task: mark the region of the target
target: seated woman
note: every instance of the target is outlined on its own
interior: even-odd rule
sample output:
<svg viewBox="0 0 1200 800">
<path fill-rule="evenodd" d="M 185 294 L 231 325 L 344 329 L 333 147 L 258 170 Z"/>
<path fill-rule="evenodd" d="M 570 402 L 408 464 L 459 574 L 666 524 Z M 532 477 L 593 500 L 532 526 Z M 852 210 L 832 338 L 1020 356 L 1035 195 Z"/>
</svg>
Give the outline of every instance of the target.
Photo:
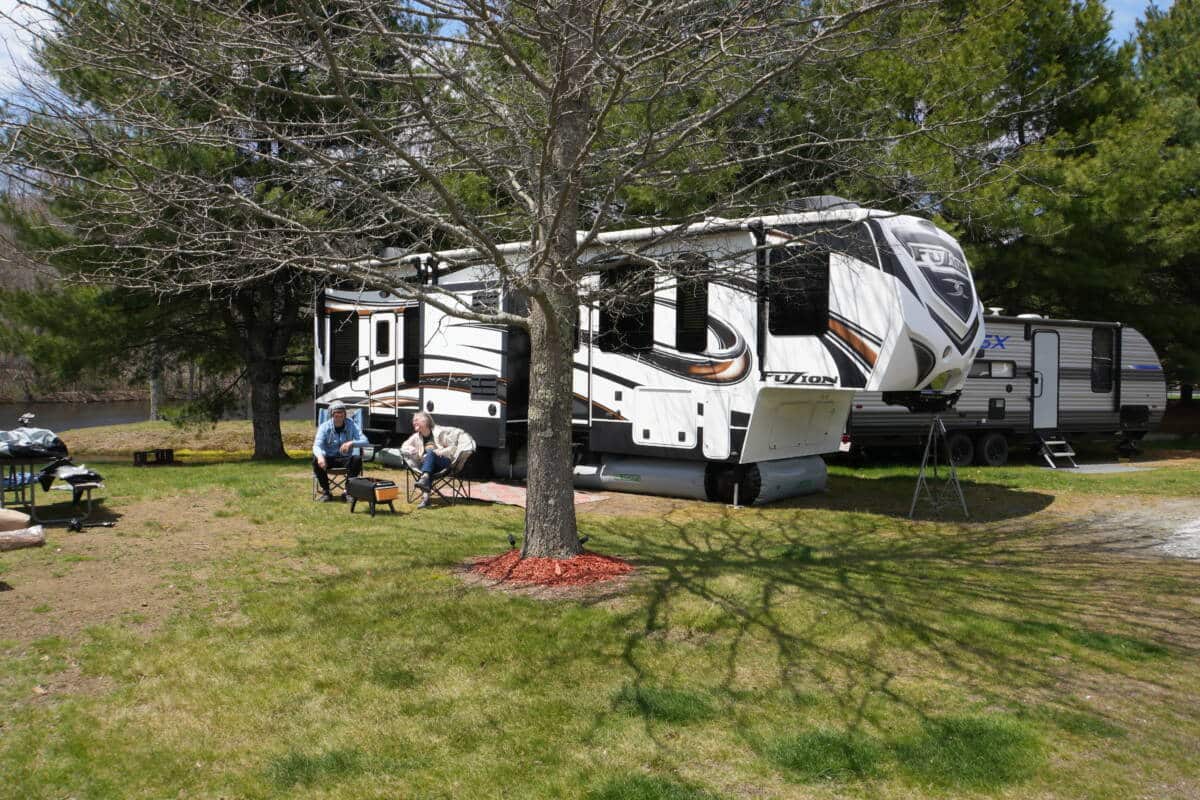
<svg viewBox="0 0 1200 800">
<path fill-rule="evenodd" d="M 347 478 L 357 477 L 362 471 L 362 457 L 357 448 L 369 444 L 356 422 L 347 416 L 346 405 L 339 400 L 329 405 L 330 418 L 318 427 L 313 441 L 313 471 L 322 491 L 319 501 L 326 502 L 332 500 L 327 471 L 333 468 L 345 468 Z"/>
<path fill-rule="evenodd" d="M 471 436 L 459 428 L 436 425 L 431 414 L 419 412 L 413 416 L 414 433 L 402 445 L 401 452 L 411 468 L 422 473 L 416 484 L 424 493 L 418 508 L 428 508 L 430 504 L 430 492 L 432 484 L 432 475 L 449 467 L 461 454 L 475 449 L 475 442 Z"/>
</svg>

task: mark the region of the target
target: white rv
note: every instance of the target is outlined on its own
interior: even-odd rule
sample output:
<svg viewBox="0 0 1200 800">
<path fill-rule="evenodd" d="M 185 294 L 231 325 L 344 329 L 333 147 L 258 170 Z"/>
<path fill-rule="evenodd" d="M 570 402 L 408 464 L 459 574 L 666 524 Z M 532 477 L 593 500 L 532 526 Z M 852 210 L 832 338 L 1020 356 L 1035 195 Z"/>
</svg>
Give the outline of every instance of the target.
<svg viewBox="0 0 1200 800">
<path fill-rule="evenodd" d="M 606 287 L 625 287 L 624 303 L 581 303 L 574 380 L 579 485 L 680 496 L 758 502 L 822 487 L 825 467 L 818 455 L 837 451 L 852 398 L 858 390 L 889 391 L 898 402 L 921 401 L 923 389 L 953 397 L 983 340 L 981 310 L 967 264 L 956 242 L 927 220 L 870 210 L 839 201 L 815 203 L 820 210 L 735 220 L 714 219 L 684 228 L 628 230 L 602 234 L 584 255 L 593 268 L 584 289 L 601 298 Z M 527 429 L 529 341 L 524 332 L 467 321 L 392 292 L 333 290 L 319 297 L 316 316 L 315 399 L 318 409 L 337 399 L 363 408 L 367 435 L 384 446 L 409 434 L 412 414 L 420 408 L 472 434 L 499 473 L 520 472 Z M 524 311 L 523 300 L 497 283 L 495 272 L 469 250 L 404 258 L 396 281 L 435 283 L 464 308 Z M 528 248 L 516 243 L 501 250 L 517 270 Z M 679 264 L 706 264 L 702 279 L 689 279 Z"/>
<path fill-rule="evenodd" d="M 960 466 L 973 462 L 996 467 L 1007 462 L 1010 446 L 1031 446 L 1052 466 L 1073 464 L 1070 441 L 1110 437 L 1123 449 L 1132 449 L 1133 443 L 1158 426 L 1167 405 L 1164 372 L 1152 345 L 1136 330 L 1118 323 L 1052 319 L 1026 315 L 1017 317 L 989 316 L 984 318 L 985 337 L 955 408 L 940 414 L 948 432 L 947 442 L 952 460 Z M 848 429 L 854 447 L 923 444 L 931 421 L 930 414 L 909 414 L 885 403 L 881 393 L 866 391 L 855 396 Z"/>
</svg>

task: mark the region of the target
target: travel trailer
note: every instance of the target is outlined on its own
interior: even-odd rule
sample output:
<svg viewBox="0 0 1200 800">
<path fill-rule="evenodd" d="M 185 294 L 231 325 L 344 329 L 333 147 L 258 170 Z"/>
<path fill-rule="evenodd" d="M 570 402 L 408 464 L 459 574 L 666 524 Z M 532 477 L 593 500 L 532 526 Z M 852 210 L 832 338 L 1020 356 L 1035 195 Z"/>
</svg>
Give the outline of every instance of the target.
<svg viewBox="0 0 1200 800">
<path fill-rule="evenodd" d="M 1052 467 L 1074 465 L 1070 442 L 1109 437 L 1125 451 L 1160 423 L 1167 402 L 1164 373 L 1153 347 L 1141 333 L 1120 323 L 1051 319 L 1026 314 L 1018 317 L 985 316 L 985 337 L 955 408 L 942 413 L 950 456 L 956 464 L 1004 465 L 1013 446 L 1029 446 Z M 924 444 L 932 415 L 907 413 L 885 403 L 881 392 L 863 391 L 855 396 L 847 430 L 854 448 Z"/>
<path fill-rule="evenodd" d="M 983 340 L 982 313 L 966 261 L 954 239 L 924 219 L 865 209 L 836 198 L 819 198 L 795 213 L 733 220 L 717 219 L 674 229 L 635 229 L 601 234 L 583 253 L 589 268 L 580 306 L 574 368 L 574 438 L 578 455 L 577 486 L 751 503 L 823 488 L 826 468 L 818 455 L 837 451 L 855 391 L 887 392 L 889 400 L 916 406 L 955 397 Z M 422 409 L 471 433 L 498 475 L 520 475 L 524 458 L 529 390 L 529 337 L 519 329 L 468 321 L 393 291 L 328 289 L 318 298 L 315 328 L 315 399 L 318 410 L 337 399 L 362 408 L 367 436 L 385 448 L 410 434 L 412 413 Z M 498 282 L 496 269 L 470 250 L 398 258 L 395 285 L 435 284 L 458 309 L 524 311 L 524 299 Z M 519 270 L 529 248 L 520 242 L 500 248 L 510 268 Z"/>
</svg>

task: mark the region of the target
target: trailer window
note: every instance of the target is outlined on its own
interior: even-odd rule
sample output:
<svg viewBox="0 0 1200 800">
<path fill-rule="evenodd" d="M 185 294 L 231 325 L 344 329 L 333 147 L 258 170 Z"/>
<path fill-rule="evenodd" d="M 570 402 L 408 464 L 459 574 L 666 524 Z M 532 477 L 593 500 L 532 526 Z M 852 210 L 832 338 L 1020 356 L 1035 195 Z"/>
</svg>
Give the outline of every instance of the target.
<svg viewBox="0 0 1200 800">
<path fill-rule="evenodd" d="M 675 277 L 675 321 L 675 347 L 679 352 L 700 353 L 707 349 L 708 307 L 708 279 L 710 275 L 710 264 L 700 256 L 687 255 L 682 257 L 671 267 Z"/>
<path fill-rule="evenodd" d="M 809 245 L 790 245 L 770 250 L 765 290 L 768 307 L 768 331 L 774 335 L 822 335 L 828 328 L 829 251 Z"/>
<path fill-rule="evenodd" d="M 1005 378 L 1012 379 L 1015 375 L 1015 362 L 1006 361 L 978 360 L 973 363 L 968 376 L 970 378 L 980 378 L 984 377 L 997 378 Z"/>
<path fill-rule="evenodd" d="M 650 350 L 653 344 L 654 276 L 652 267 L 642 264 L 624 264 L 606 269 L 600 273 L 600 284 L 603 296 L 599 316 L 598 344 L 602 351 L 617 353 L 629 353 Z"/>
<path fill-rule="evenodd" d="M 1092 334 L 1091 390 L 1095 393 L 1110 393 L 1113 388 L 1114 349 L 1115 330 L 1111 328 L 1094 328 Z"/>
<path fill-rule="evenodd" d="M 354 311 L 346 312 L 329 312 L 328 317 L 330 334 L 329 373 L 331 379 L 337 381 L 346 381 L 351 379 L 353 366 L 359 355 L 359 335 L 358 316 Z"/>
<path fill-rule="evenodd" d="M 390 355 L 390 323 L 386 320 L 377 320 L 375 326 L 375 355 L 385 357 Z"/>
</svg>

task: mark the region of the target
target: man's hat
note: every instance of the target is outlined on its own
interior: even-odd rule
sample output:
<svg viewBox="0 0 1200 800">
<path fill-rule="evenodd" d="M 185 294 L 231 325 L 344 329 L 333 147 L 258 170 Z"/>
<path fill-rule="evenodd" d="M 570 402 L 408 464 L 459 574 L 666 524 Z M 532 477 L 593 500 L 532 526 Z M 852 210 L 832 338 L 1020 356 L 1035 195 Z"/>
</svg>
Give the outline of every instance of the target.
<svg viewBox="0 0 1200 800">
<path fill-rule="evenodd" d="M 330 414 L 339 411 L 345 412 L 348 409 L 345 403 L 341 401 L 335 401 L 329 405 L 329 410 Z"/>
</svg>

